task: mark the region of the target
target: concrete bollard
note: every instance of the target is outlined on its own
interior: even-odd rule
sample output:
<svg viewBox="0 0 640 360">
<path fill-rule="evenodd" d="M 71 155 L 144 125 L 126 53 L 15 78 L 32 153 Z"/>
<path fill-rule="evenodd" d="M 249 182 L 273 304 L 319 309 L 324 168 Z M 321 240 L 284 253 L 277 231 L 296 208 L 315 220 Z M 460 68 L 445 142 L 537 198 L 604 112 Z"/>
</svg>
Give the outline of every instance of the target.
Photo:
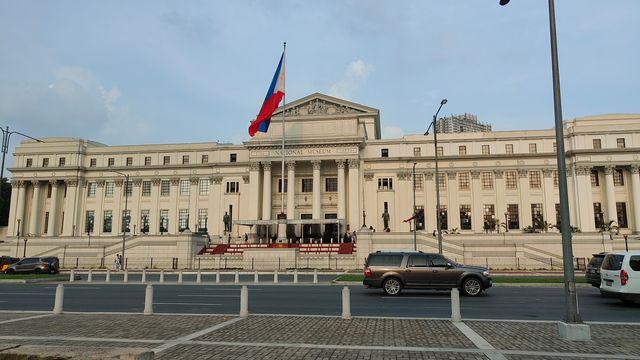
<svg viewBox="0 0 640 360">
<path fill-rule="evenodd" d="M 124 276 L 123 281 L 124 283 L 128 283 L 128 271 L 126 268 L 124 271 Z"/>
<path fill-rule="evenodd" d="M 259 275 L 257 269 L 254 274 L 254 283 L 259 283 Z"/>
<path fill-rule="evenodd" d="M 197 272 L 196 283 L 201 283 L 201 272 L 199 269 Z"/>
<path fill-rule="evenodd" d="M 274 283 L 278 283 L 278 271 L 276 270 L 274 270 Z"/>
<path fill-rule="evenodd" d="M 153 289 L 152 285 L 149 284 L 146 286 L 145 297 L 144 315 L 152 315 L 153 313 Z"/>
<path fill-rule="evenodd" d="M 459 292 L 457 288 L 452 288 L 451 291 L 451 321 L 456 322 L 460 322 L 461 320 L 460 307 L 460 301 Z"/>
<path fill-rule="evenodd" d="M 248 317 L 248 289 L 246 285 L 241 286 L 240 306 L 240 310 L 239 317 L 244 318 Z"/>
<path fill-rule="evenodd" d="M 162 283 L 164 282 L 164 269 L 161 269 L 160 274 L 159 282 Z"/>
<path fill-rule="evenodd" d="M 298 282 L 298 273 L 297 269 L 298 268 L 294 269 L 294 278 L 293 283 L 297 284 Z"/>
<path fill-rule="evenodd" d="M 234 283 L 239 283 L 239 271 L 237 270 L 236 269 L 235 274 Z"/>
<path fill-rule="evenodd" d="M 318 283 L 318 276 L 317 269 L 314 269 L 313 283 L 316 284 Z"/>
<path fill-rule="evenodd" d="M 145 283 L 146 281 L 146 269 L 144 269 L 143 268 L 142 273 L 141 283 Z"/>
<path fill-rule="evenodd" d="M 178 283 L 182 283 L 183 281 L 183 275 L 182 270 L 180 270 L 178 276 Z"/>
<path fill-rule="evenodd" d="M 75 276 L 74 269 L 71 269 L 70 274 L 69 282 L 74 282 L 75 280 Z"/>
<path fill-rule="evenodd" d="M 110 269 L 107 269 L 105 280 L 105 282 L 110 282 Z"/>
<path fill-rule="evenodd" d="M 92 282 L 92 269 L 89 269 L 87 280 L 87 282 Z"/>
<path fill-rule="evenodd" d="M 55 300 L 54 304 L 53 313 L 56 314 L 62 314 L 63 312 L 63 304 L 64 292 L 64 288 L 62 284 L 58 284 L 56 288 Z"/>
<path fill-rule="evenodd" d="M 350 302 L 350 291 L 348 287 L 349 286 L 344 286 L 342 292 L 342 319 L 351 319 Z"/>
<path fill-rule="evenodd" d="M 220 283 L 220 270 L 217 270 L 216 272 L 216 276 L 215 281 L 216 283 Z"/>
</svg>

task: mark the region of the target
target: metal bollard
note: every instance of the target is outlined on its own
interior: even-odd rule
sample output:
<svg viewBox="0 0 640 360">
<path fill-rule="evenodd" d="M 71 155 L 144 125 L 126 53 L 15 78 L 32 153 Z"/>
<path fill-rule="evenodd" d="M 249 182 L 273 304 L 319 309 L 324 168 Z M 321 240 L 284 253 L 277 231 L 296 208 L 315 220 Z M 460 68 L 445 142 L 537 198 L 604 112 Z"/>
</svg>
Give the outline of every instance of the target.
<svg viewBox="0 0 640 360">
<path fill-rule="evenodd" d="M 164 269 L 161 269 L 160 274 L 159 282 L 162 283 L 164 282 Z"/>
<path fill-rule="evenodd" d="M 278 271 L 276 270 L 274 270 L 274 283 L 278 283 Z"/>
<path fill-rule="evenodd" d="M 215 281 L 216 283 L 220 283 L 220 270 L 217 270 L 216 272 L 216 276 Z"/>
<path fill-rule="evenodd" d="M 141 282 L 144 283 L 146 282 L 146 269 L 143 269 L 142 271 L 142 275 Z"/>
<path fill-rule="evenodd" d="M 62 284 L 58 284 L 56 288 L 55 300 L 54 304 L 53 313 L 56 314 L 62 314 L 63 312 L 63 304 L 64 292 L 64 288 Z"/>
<path fill-rule="evenodd" d="M 198 270 L 196 279 L 196 283 L 201 283 L 201 272 L 202 271 Z"/>
<path fill-rule="evenodd" d="M 92 269 L 89 269 L 87 280 L 87 282 L 92 282 Z"/>
<path fill-rule="evenodd" d="M 314 269 L 313 283 L 316 284 L 318 283 L 318 276 L 317 269 Z"/>
<path fill-rule="evenodd" d="M 70 274 L 69 282 L 74 282 L 75 280 L 75 278 L 74 269 L 71 269 Z"/>
<path fill-rule="evenodd" d="M 235 276 L 234 283 L 239 283 L 239 272 L 237 269 L 235 272 Z"/>
<path fill-rule="evenodd" d="M 297 269 L 298 268 L 294 269 L 294 278 L 293 283 L 297 284 L 298 282 L 298 273 Z"/>
<path fill-rule="evenodd" d="M 348 287 L 349 286 L 344 286 L 342 292 L 342 319 L 351 319 L 350 302 L 350 291 Z"/>
<path fill-rule="evenodd" d="M 110 269 L 107 269 L 105 280 L 105 282 L 110 282 Z"/>
<path fill-rule="evenodd" d="M 180 270 L 178 276 L 178 283 L 182 283 L 183 281 L 183 275 L 182 270 Z"/>
<path fill-rule="evenodd" d="M 457 288 L 452 288 L 451 291 L 451 321 L 456 322 L 460 322 L 461 320 L 460 307 L 460 301 L 459 292 Z"/>
<path fill-rule="evenodd" d="M 240 306 L 240 310 L 239 317 L 244 318 L 248 317 L 248 289 L 246 285 L 241 286 Z"/>
<path fill-rule="evenodd" d="M 254 274 L 254 283 L 259 283 L 259 275 L 257 269 Z"/>
<path fill-rule="evenodd" d="M 128 283 L 128 271 L 126 268 L 124 271 L 124 276 L 123 281 L 124 283 Z"/>
<path fill-rule="evenodd" d="M 153 289 L 152 285 L 149 284 L 146 286 L 145 297 L 144 315 L 152 315 L 153 313 Z"/>
</svg>

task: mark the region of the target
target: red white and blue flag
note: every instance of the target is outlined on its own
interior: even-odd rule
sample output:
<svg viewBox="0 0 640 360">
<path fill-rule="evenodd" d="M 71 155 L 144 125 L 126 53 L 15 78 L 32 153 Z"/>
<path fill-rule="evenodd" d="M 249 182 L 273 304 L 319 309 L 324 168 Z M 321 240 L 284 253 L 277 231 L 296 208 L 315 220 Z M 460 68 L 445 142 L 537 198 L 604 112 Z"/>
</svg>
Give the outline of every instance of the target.
<svg viewBox="0 0 640 360">
<path fill-rule="evenodd" d="M 257 131 L 267 132 L 270 123 L 271 117 L 276 108 L 277 108 L 285 93 L 284 62 L 284 51 L 279 62 L 273 78 L 259 113 L 254 121 L 250 125 L 248 129 L 250 137 L 253 137 Z"/>
</svg>

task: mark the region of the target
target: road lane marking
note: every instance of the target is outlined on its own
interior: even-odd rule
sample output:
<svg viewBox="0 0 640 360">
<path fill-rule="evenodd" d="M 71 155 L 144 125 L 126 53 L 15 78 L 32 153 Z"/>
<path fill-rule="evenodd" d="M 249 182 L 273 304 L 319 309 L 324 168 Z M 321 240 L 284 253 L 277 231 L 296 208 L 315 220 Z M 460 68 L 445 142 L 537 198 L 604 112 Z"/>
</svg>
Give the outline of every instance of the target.
<svg viewBox="0 0 640 360">
<path fill-rule="evenodd" d="M 41 318 L 48 317 L 54 315 L 51 313 L 47 314 L 45 314 L 32 316 L 19 318 L 15 319 L 6 320 L 4 321 L 0 321 L 0 324 L 4 324 L 8 323 L 17 322 L 25 320 L 28 320 Z"/>
<path fill-rule="evenodd" d="M 205 288 L 200 290 L 211 291 L 239 291 L 239 288 L 226 289 L 212 288 Z M 252 288 L 248 288 L 249 291 L 261 291 L 265 289 Z"/>
<path fill-rule="evenodd" d="M 235 323 L 243 319 L 238 317 L 239 318 L 234 318 L 219 324 L 210 327 L 188 335 L 169 341 L 151 350 L 156 353 L 163 351 L 180 344 L 186 342 L 222 328 Z"/>
<path fill-rule="evenodd" d="M 188 305 L 207 306 L 220 306 L 223 304 L 205 303 L 188 303 L 170 302 L 154 302 L 154 305 Z"/>
<path fill-rule="evenodd" d="M 461 332 L 477 347 L 482 350 L 486 350 L 485 355 L 491 360 L 507 360 L 507 358 L 502 354 L 495 351 L 496 349 L 487 341 L 467 325 L 461 322 L 451 322 Z"/>
<path fill-rule="evenodd" d="M 3 292 L 2 295 L 35 295 L 39 296 L 46 295 L 54 295 L 54 293 L 19 293 Z"/>
<path fill-rule="evenodd" d="M 241 295 L 226 295 L 200 294 L 179 294 L 178 297 L 221 297 L 236 298 L 240 296 Z"/>
</svg>

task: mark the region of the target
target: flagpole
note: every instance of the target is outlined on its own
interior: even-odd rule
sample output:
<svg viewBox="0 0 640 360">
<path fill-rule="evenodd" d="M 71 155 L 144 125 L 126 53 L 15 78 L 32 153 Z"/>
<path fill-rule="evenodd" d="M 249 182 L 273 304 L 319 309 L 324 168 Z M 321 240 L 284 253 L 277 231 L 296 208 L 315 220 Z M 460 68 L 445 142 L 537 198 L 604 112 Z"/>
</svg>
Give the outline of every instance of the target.
<svg viewBox="0 0 640 360">
<path fill-rule="evenodd" d="M 282 140 L 281 149 L 282 153 L 281 168 L 281 212 L 278 218 L 286 221 L 286 216 L 284 209 L 285 179 L 284 175 L 285 171 L 285 121 L 286 99 L 286 42 L 283 42 L 283 70 L 285 73 L 283 79 L 283 88 L 284 92 L 283 97 L 282 124 Z M 286 231 L 286 222 L 285 223 L 285 234 L 279 234 L 278 236 L 280 239 L 287 238 Z M 287 192 L 288 190 L 288 183 L 287 185 Z"/>
</svg>

